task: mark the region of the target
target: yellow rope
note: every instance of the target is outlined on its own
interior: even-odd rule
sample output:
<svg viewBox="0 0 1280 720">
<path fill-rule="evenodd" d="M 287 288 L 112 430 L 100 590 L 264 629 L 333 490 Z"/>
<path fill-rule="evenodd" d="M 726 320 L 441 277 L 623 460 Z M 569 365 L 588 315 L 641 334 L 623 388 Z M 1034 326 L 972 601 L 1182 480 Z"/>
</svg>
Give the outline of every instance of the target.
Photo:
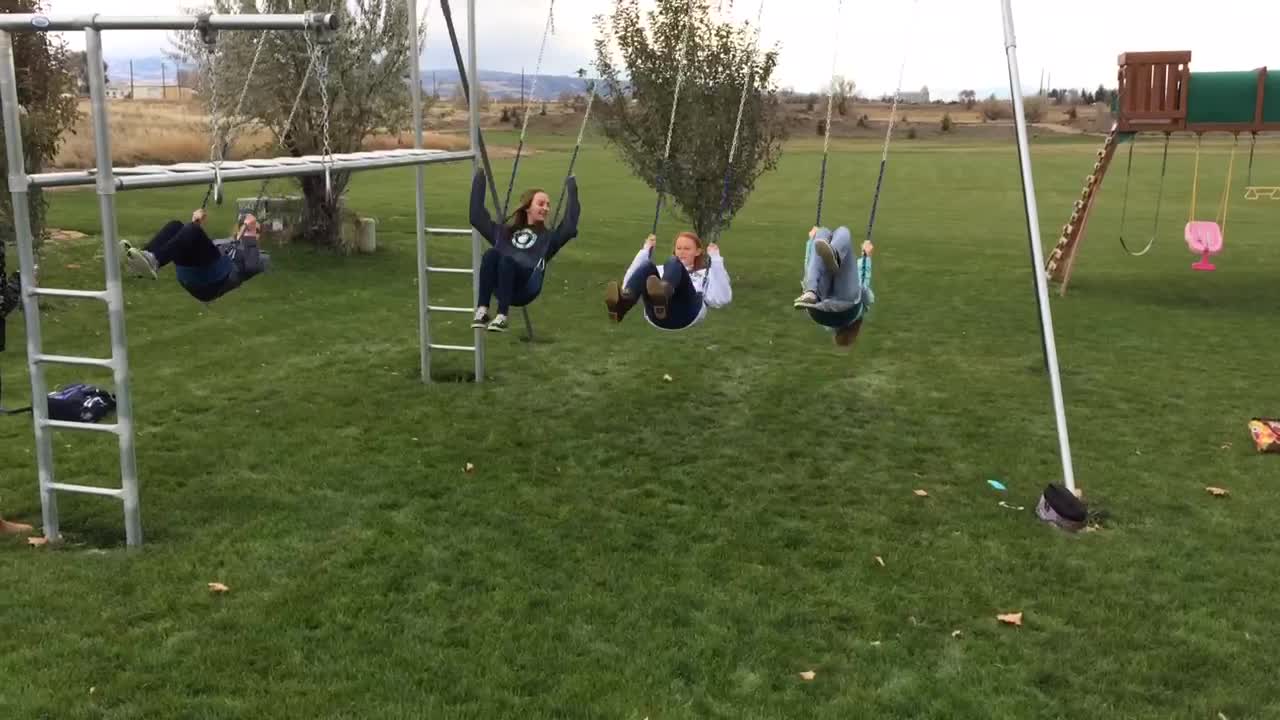
<svg viewBox="0 0 1280 720">
<path fill-rule="evenodd" d="M 1195 158 L 1195 164 L 1193 174 L 1193 185 L 1190 212 L 1188 223 L 1193 222 L 1195 219 L 1198 191 L 1198 169 L 1199 167 L 1202 135 L 1197 133 L 1197 140 Z"/>
<path fill-rule="evenodd" d="M 1237 133 L 1234 137 L 1234 139 L 1230 157 L 1226 183 L 1222 197 L 1219 210 L 1219 223 L 1222 233 L 1223 239 L 1225 240 L 1227 220 L 1230 202 L 1229 203 L 1235 157 L 1238 144 L 1239 137 Z"/>
</svg>

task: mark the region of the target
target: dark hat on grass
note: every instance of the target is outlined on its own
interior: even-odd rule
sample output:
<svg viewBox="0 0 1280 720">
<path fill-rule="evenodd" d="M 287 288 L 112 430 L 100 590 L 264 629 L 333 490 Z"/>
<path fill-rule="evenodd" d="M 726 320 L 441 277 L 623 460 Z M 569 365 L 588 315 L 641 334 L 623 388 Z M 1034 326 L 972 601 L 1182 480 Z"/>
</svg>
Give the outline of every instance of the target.
<svg viewBox="0 0 1280 720">
<path fill-rule="evenodd" d="M 1067 489 L 1059 485 L 1049 483 L 1040 497 L 1037 507 L 1037 514 L 1040 519 L 1070 531 L 1078 531 L 1085 526 L 1088 516 L 1087 509 L 1083 502 Z"/>
</svg>

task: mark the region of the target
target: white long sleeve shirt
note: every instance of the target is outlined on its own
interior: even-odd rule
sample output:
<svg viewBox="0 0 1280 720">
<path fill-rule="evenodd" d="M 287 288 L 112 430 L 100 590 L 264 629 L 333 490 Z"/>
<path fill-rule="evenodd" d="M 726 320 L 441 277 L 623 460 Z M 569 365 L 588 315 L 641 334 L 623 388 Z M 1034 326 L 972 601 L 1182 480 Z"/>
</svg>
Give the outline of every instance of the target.
<svg viewBox="0 0 1280 720">
<path fill-rule="evenodd" d="M 690 279 L 696 291 L 700 293 L 703 301 L 697 317 L 688 327 L 696 325 L 704 320 L 708 307 L 720 309 L 732 302 L 732 289 L 730 279 L 726 269 L 723 257 L 718 253 L 709 253 L 710 263 L 709 268 L 689 271 Z M 623 285 L 625 286 L 635 272 L 649 260 L 650 251 L 642 248 L 636 255 L 624 276 Z M 660 264 L 656 264 L 659 277 L 663 275 L 664 267 Z M 659 329 L 668 330 L 653 323 L 645 314 L 650 324 Z"/>
</svg>

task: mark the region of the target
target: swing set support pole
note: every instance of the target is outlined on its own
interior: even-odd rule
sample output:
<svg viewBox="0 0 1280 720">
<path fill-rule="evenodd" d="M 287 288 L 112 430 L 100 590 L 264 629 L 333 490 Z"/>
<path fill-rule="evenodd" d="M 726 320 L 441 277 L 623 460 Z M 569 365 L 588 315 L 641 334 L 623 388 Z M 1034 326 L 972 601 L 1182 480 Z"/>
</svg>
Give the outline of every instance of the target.
<svg viewBox="0 0 1280 720">
<path fill-rule="evenodd" d="M 1044 355 L 1050 379 L 1058 436 L 1063 478 L 1066 488 L 1074 493 L 1076 489 L 1062 389 L 1046 277 L 1042 270 L 1044 262 L 1025 114 L 1018 66 L 1011 0 L 1002 0 L 1005 46 L 1014 111 L 1028 231 Z"/>
</svg>

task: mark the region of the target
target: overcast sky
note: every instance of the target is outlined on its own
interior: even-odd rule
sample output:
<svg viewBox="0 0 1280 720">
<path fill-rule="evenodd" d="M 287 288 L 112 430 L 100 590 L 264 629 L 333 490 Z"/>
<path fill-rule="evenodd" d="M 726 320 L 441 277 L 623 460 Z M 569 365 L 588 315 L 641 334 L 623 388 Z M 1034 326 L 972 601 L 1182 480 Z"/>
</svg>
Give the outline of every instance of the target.
<svg viewBox="0 0 1280 720">
<path fill-rule="evenodd" d="M 875 96 L 894 90 L 900 64 L 906 59 L 904 89 L 915 90 L 927 84 L 935 95 L 950 95 L 963 88 L 1008 88 L 999 0 L 845 0 L 839 23 L 835 22 L 835 0 L 765 0 L 763 43 L 780 47 L 779 84 L 802 90 L 819 89 L 831 75 L 833 43 L 838 49 L 837 72 L 853 78 L 862 92 Z M 1280 0 L 1225 0 L 1197 5 L 1194 11 L 1175 12 L 1168 0 L 1013 0 L 1023 87 L 1038 88 L 1042 69 L 1057 87 L 1115 86 L 1116 56 L 1123 51 L 1192 49 L 1194 70 L 1243 70 L 1265 65 L 1280 67 L 1280 43 L 1274 40 L 1280 24 Z M 536 61 L 548 0 L 478 0 L 480 61 L 482 69 L 517 71 L 523 66 L 531 72 Z M 543 72 L 566 75 L 589 64 L 592 51 L 592 16 L 607 9 L 613 0 L 555 0 L 556 33 L 549 42 Z M 166 32 L 104 32 L 104 46 L 108 59 L 155 55 L 169 45 Z M 453 65 L 438 2 L 419 0 L 419 7 L 428 7 L 429 36 L 423 66 L 445 68 Z M 111 11 L 135 14 L 175 14 L 199 0 L 113 0 Z M 49 13 L 89 13 L 106 9 L 102 0 L 46 0 Z M 755 19 L 759 0 L 737 0 L 732 10 L 727 0 L 725 14 L 739 20 Z M 74 49 L 84 47 L 80 33 L 67 36 Z M 454 0 L 455 12 L 465 13 L 465 0 Z M 642 7 L 652 7 L 652 0 L 641 0 Z"/>
</svg>

